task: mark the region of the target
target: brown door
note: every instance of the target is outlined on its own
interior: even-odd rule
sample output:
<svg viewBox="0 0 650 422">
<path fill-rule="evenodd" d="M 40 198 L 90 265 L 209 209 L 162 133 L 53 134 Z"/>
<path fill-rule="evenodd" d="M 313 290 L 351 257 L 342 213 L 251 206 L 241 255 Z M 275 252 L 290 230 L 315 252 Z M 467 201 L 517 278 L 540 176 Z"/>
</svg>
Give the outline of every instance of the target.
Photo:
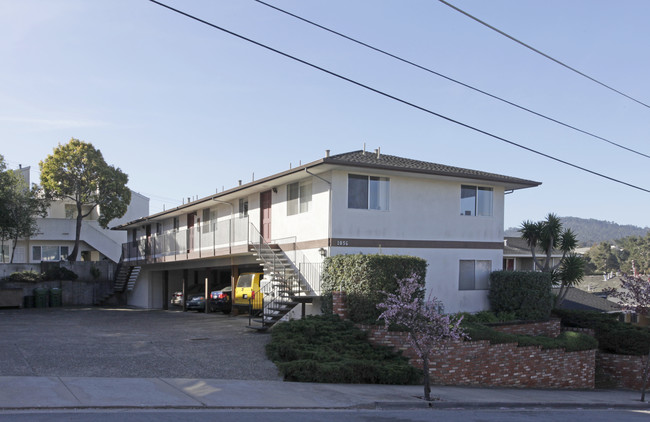
<svg viewBox="0 0 650 422">
<path fill-rule="evenodd" d="M 146 237 L 145 254 L 147 259 L 150 257 L 151 253 L 151 225 L 147 225 L 145 229 Z"/>
<path fill-rule="evenodd" d="M 194 213 L 191 213 L 187 215 L 187 253 L 191 252 L 194 248 L 194 225 L 195 217 Z"/>
<path fill-rule="evenodd" d="M 261 192 L 260 197 L 261 221 L 260 220 L 261 234 L 265 242 L 271 242 L 271 213 L 272 195 L 272 191 Z"/>
</svg>

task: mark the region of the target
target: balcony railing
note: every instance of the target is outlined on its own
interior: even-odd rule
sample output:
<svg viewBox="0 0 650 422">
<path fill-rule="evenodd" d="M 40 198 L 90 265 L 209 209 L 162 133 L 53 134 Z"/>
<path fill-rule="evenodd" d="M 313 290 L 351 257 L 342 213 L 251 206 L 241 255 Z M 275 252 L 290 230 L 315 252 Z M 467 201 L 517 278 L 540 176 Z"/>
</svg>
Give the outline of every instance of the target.
<svg viewBox="0 0 650 422">
<path fill-rule="evenodd" d="M 247 246 L 249 242 L 249 226 L 248 217 L 211 222 L 183 230 L 173 230 L 141 238 L 122 244 L 123 260 L 134 264 L 139 263 L 151 263 L 193 259 L 229 255 L 234 247 Z"/>
<path fill-rule="evenodd" d="M 259 237 L 256 228 L 249 223 L 248 217 L 218 221 L 184 230 L 172 230 L 162 233 L 140 238 L 122 245 L 123 260 L 131 265 L 137 265 L 168 262 L 224 256 L 235 253 L 248 252 L 248 247 L 256 242 L 254 238 Z M 321 285 L 322 263 L 310 263 L 303 253 L 298 253 L 295 249 L 289 251 L 287 258 L 296 266 L 302 280 L 309 288 L 309 295 L 321 295 Z M 295 242 L 295 238 L 276 240 L 280 244 Z"/>
</svg>

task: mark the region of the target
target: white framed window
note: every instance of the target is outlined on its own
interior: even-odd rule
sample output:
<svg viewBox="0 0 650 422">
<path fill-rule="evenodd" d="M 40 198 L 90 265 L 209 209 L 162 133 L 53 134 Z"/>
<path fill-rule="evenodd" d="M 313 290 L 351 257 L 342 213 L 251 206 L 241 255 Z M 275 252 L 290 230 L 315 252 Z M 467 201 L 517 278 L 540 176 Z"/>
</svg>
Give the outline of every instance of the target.
<svg viewBox="0 0 650 422">
<path fill-rule="evenodd" d="M 244 198 L 240 199 L 239 200 L 239 216 L 240 218 L 247 217 L 248 215 L 249 206 L 248 199 L 242 199 Z"/>
<path fill-rule="evenodd" d="M 492 216 L 493 202 L 493 188 L 467 185 L 462 185 L 461 188 L 460 214 L 466 216 Z"/>
<path fill-rule="evenodd" d="M 348 176 L 348 208 L 357 209 L 363 209 L 387 211 L 389 208 L 390 178 L 350 174 Z"/>
<path fill-rule="evenodd" d="M 489 260 L 460 260 L 459 265 L 459 290 L 487 290 L 489 287 L 489 277 L 491 270 L 492 262 Z"/>
<path fill-rule="evenodd" d="M 76 205 L 72 204 L 65 204 L 64 209 L 65 207 L 65 215 L 67 219 L 72 219 L 76 218 L 77 212 Z"/>
<path fill-rule="evenodd" d="M 69 250 L 68 246 L 59 246 L 48 245 L 44 246 L 32 246 L 32 257 L 33 261 L 58 261 L 67 259 L 69 254 Z"/>
<path fill-rule="evenodd" d="M 311 208 L 312 198 L 312 181 L 304 181 L 302 182 L 298 182 L 287 185 L 287 215 L 294 215 L 300 213 L 308 212 Z"/>
<path fill-rule="evenodd" d="M 202 234 L 206 234 L 210 232 L 210 227 L 211 217 L 215 214 L 208 208 L 202 210 Z"/>
</svg>

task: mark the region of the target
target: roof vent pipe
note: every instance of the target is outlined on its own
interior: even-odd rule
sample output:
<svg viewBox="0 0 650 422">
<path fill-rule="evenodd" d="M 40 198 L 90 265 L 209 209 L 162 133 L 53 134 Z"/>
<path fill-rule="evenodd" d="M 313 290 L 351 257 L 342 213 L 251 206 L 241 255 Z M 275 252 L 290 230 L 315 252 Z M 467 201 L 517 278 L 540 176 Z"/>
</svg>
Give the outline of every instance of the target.
<svg viewBox="0 0 650 422">
<path fill-rule="evenodd" d="M 377 159 L 381 158 L 380 157 L 380 148 L 378 148 L 375 150 Z"/>
<path fill-rule="evenodd" d="M 328 157 L 330 156 L 330 151 L 328 148 L 326 151 L 325 149 L 326 157 Z"/>
<path fill-rule="evenodd" d="M 239 180 L 238 181 L 240 187 L 242 184 L 242 180 L 241 179 Z"/>
</svg>

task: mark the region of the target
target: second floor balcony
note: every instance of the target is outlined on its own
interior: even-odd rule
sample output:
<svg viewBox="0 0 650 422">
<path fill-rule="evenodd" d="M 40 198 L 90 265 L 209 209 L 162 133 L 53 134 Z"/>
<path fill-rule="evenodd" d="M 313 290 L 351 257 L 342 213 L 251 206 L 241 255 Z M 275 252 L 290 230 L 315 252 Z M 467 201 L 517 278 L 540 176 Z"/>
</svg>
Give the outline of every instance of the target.
<svg viewBox="0 0 650 422">
<path fill-rule="evenodd" d="M 215 222 L 185 229 L 175 229 L 143 236 L 122 245 L 123 261 L 135 264 L 144 264 L 176 261 L 225 256 L 236 254 L 247 253 L 249 244 L 251 243 L 249 222 L 248 218 L 236 218 Z"/>
</svg>

